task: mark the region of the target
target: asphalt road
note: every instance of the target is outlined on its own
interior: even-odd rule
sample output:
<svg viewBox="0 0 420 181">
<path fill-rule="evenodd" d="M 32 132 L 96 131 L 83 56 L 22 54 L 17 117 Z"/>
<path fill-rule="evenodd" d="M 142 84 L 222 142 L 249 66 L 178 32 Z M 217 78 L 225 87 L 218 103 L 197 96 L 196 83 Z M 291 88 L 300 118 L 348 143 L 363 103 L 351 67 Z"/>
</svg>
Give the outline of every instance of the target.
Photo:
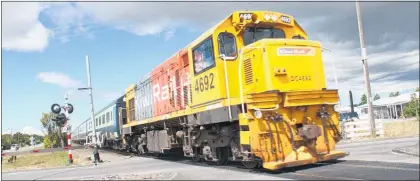
<svg viewBox="0 0 420 181">
<path fill-rule="evenodd" d="M 30 146 L 20 147 L 18 151 L 17 152 L 32 150 L 34 149 L 32 148 L 36 148 L 43 147 L 43 143 L 33 146 Z M 9 149 L 10 150 L 3 150 L 4 153 L 13 152 L 15 151 L 13 151 Z"/>
<path fill-rule="evenodd" d="M 376 141 L 369 141 L 349 143 L 344 142 L 337 145 L 337 149 L 340 150 L 345 151 L 351 154 L 341 160 L 350 160 L 371 161 L 375 161 L 397 163 L 404 163 L 419 164 L 419 157 L 411 156 L 402 154 L 398 154 L 391 151 L 395 148 L 401 148 L 414 145 L 419 143 L 419 137 L 405 137 L 407 138 L 389 139 L 382 140 Z"/>
<path fill-rule="evenodd" d="M 165 179 L 184 180 L 214 180 L 224 180 L 228 179 L 249 180 L 271 180 L 288 179 L 311 180 L 415 180 L 419 180 L 419 157 L 408 156 L 392 153 L 392 149 L 396 147 L 415 144 L 419 141 L 418 137 L 414 138 L 408 138 L 387 140 L 358 143 L 344 143 L 339 145 L 337 149 L 351 152 L 347 158 L 334 162 L 326 163 L 322 163 L 294 168 L 284 169 L 279 172 L 269 172 L 260 170 L 250 171 L 242 168 L 236 164 L 231 164 L 227 166 L 219 166 L 215 167 L 200 163 L 196 164 L 187 159 L 159 159 L 136 157 L 129 159 L 111 163 L 101 164 L 97 166 L 77 167 L 58 169 L 32 171 L 9 173 L 2 173 L 2 179 L 8 180 L 15 179 L 47 180 L 57 179 L 62 180 L 91 179 L 115 178 L 115 176 L 133 175 L 134 174 L 141 175 L 153 173 L 171 175 Z M 152 176 L 148 179 L 154 179 Z"/>
</svg>

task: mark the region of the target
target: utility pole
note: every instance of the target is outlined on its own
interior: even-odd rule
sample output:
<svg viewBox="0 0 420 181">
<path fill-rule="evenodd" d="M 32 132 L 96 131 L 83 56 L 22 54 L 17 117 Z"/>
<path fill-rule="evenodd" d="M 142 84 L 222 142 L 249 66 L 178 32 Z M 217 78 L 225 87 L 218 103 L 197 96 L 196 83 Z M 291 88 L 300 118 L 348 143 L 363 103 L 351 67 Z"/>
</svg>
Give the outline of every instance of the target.
<svg viewBox="0 0 420 181">
<path fill-rule="evenodd" d="M 88 87 L 84 88 L 78 88 L 78 90 L 84 90 L 88 89 L 89 91 L 90 98 L 91 110 L 91 117 L 93 128 L 93 136 L 92 140 L 93 144 L 96 144 L 96 127 L 95 122 L 93 98 L 91 82 L 90 69 L 90 64 L 88 56 L 86 54 L 86 67 L 87 71 Z"/>
<path fill-rule="evenodd" d="M 362 16 L 360 10 L 359 0 L 356 0 L 356 7 L 358 24 L 359 36 L 360 37 L 361 49 L 362 59 L 364 71 L 365 83 L 367 95 L 368 111 L 371 130 L 371 136 L 372 138 L 376 138 L 376 129 L 373 111 L 372 100 L 370 82 L 369 76 L 368 65 L 365 46 L 363 30 L 361 16 Z"/>
</svg>

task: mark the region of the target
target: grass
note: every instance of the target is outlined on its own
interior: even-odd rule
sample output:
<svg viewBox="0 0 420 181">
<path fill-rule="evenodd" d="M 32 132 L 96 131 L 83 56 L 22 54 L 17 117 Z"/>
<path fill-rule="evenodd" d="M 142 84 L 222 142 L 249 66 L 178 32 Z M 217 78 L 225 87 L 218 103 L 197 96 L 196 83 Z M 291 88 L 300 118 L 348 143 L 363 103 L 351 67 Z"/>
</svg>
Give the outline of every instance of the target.
<svg viewBox="0 0 420 181">
<path fill-rule="evenodd" d="M 8 163 L 8 161 L 9 157 L 7 156 L 3 158 L 2 165 L 2 172 L 16 171 L 23 170 L 27 170 L 37 168 L 52 168 L 56 167 L 65 166 L 68 164 L 68 155 L 67 151 L 59 151 L 61 152 L 39 153 L 34 153 L 22 155 L 18 155 L 17 158 L 16 162 Z"/>
<path fill-rule="evenodd" d="M 419 120 L 408 120 L 406 121 L 401 121 L 389 122 L 385 122 L 383 126 L 384 126 L 384 136 L 387 137 L 398 137 L 411 136 L 415 136 L 419 135 Z"/>
</svg>

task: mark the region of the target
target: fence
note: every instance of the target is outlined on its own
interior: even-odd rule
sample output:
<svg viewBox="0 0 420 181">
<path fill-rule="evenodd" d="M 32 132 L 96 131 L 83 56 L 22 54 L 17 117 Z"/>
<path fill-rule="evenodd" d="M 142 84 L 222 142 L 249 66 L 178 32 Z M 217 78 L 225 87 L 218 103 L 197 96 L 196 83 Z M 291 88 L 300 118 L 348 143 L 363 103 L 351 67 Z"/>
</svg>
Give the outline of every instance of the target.
<svg viewBox="0 0 420 181">
<path fill-rule="evenodd" d="M 363 137 L 369 137 L 371 134 L 370 127 L 371 129 L 369 120 L 356 120 L 358 121 L 350 122 L 346 122 L 342 125 L 342 129 L 343 137 L 346 139 L 355 139 Z M 375 119 L 376 134 L 379 138 L 384 136 L 384 127 L 383 125 L 384 121 L 380 119 Z"/>
</svg>

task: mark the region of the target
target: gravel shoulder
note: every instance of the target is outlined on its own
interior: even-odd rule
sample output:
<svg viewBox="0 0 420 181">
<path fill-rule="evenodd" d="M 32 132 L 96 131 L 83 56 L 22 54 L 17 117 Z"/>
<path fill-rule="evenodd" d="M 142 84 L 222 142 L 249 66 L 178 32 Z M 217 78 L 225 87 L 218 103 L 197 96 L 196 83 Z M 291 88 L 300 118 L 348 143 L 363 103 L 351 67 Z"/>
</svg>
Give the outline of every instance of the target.
<svg viewBox="0 0 420 181">
<path fill-rule="evenodd" d="M 93 157 L 93 149 L 91 148 L 81 148 L 83 149 L 72 150 L 73 159 L 75 164 L 83 166 L 89 165 L 93 165 L 92 159 Z M 103 162 L 100 164 L 104 164 L 114 162 L 118 162 L 130 158 L 130 156 L 122 155 L 123 154 L 118 154 L 104 150 L 99 150 L 100 158 Z"/>
</svg>

